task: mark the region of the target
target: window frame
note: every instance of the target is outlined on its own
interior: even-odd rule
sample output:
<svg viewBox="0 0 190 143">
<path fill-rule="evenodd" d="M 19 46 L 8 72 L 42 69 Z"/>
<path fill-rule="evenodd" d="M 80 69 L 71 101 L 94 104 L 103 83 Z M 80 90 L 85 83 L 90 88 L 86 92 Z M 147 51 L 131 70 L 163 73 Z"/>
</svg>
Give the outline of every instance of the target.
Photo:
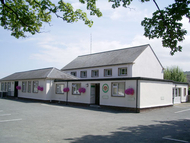
<svg viewBox="0 0 190 143">
<path fill-rule="evenodd" d="M 7 88 L 8 88 L 7 82 L 3 82 L 5 83 L 4 86 L 4 91 L 7 92 Z"/>
<path fill-rule="evenodd" d="M 32 86 L 32 82 L 30 81 L 28 81 L 28 88 L 27 92 L 30 93 L 31 93 Z"/>
<path fill-rule="evenodd" d="M 80 77 L 83 78 L 87 78 L 87 71 L 80 71 Z M 86 76 L 82 76 L 82 73 L 86 73 Z"/>
<path fill-rule="evenodd" d="M 125 97 L 125 82 L 112 82 L 111 85 L 111 96 L 114 97 Z M 124 85 L 123 91 L 123 95 L 119 95 L 118 93 L 119 89 L 119 85 L 118 87 L 119 83 L 123 83 Z M 114 90 L 113 84 L 117 84 L 117 94 L 113 94 L 113 88 Z"/>
<path fill-rule="evenodd" d="M 22 92 L 24 92 L 25 94 L 27 87 L 27 81 L 22 81 Z"/>
<path fill-rule="evenodd" d="M 38 91 L 39 81 L 33 81 L 33 93 L 38 93 Z M 37 86 L 35 86 L 35 83 L 37 83 Z M 36 87 L 36 92 L 35 90 Z"/>
<path fill-rule="evenodd" d="M 1 82 L 1 91 L 4 92 L 5 90 L 5 82 Z"/>
<path fill-rule="evenodd" d="M 112 69 L 111 68 L 109 69 L 104 69 L 104 77 L 111 77 L 112 75 Z M 106 71 L 110 70 L 111 70 L 111 75 L 109 75 L 107 74 L 106 76 Z M 107 73 L 108 73 L 109 72 L 107 72 Z"/>
<path fill-rule="evenodd" d="M 122 68 L 118 68 L 118 76 L 127 76 L 128 72 L 128 68 L 126 67 L 120 67 Z M 124 70 L 122 69 L 126 69 L 126 74 L 122 74 L 122 71 L 120 70 Z M 119 72 L 121 71 L 121 73 Z"/>
<path fill-rule="evenodd" d="M 11 82 L 8 82 L 7 85 L 7 91 L 11 91 Z"/>
<path fill-rule="evenodd" d="M 58 94 L 64 94 L 64 93 L 63 89 L 65 88 L 65 84 L 58 83 L 60 84 L 56 84 L 55 89 L 55 93 Z M 57 91 L 58 88 L 56 87 L 61 85 L 63 85 L 63 87 L 64 88 L 59 90 L 63 92 L 57 92 L 58 90 Z"/>
<path fill-rule="evenodd" d="M 74 71 L 69 74 L 72 74 L 70 75 L 77 76 L 77 72 L 75 71 Z M 75 75 L 73 75 L 74 72 Z"/>
<path fill-rule="evenodd" d="M 184 90 L 184 96 L 186 96 L 187 89 L 185 87 Z"/>
<path fill-rule="evenodd" d="M 80 87 L 81 89 L 81 83 L 72 83 L 72 95 L 80 95 L 82 94 L 78 91 L 78 93 L 74 93 L 74 85 L 76 84 L 80 85 L 79 86 L 77 90 L 79 90 Z"/>
<path fill-rule="evenodd" d="M 91 70 L 91 77 L 99 77 L 99 70 L 98 69 L 96 70 Z M 95 72 L 97 72 L 97 75 L 95 75 Z M 94 74 L 93 75 L 93 73 L 94 73 Z"/>
</svg>

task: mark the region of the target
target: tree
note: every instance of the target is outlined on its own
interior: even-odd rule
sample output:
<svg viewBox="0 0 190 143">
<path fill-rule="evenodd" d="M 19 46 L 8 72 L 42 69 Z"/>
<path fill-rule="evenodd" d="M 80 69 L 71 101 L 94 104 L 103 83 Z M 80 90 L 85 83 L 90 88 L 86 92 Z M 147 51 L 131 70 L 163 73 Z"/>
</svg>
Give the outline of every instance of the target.
<svg viewBox="0 0 190 143">
<path fill-rule="evenodd" d="M 50 23 L 51 19 L 51 17 L 53 14 L 57 16 L 57 18 L 61 18 L 64 21 L 71 23 L 78 21 L 79 19 L 84 21 L 84 23 L 90 27 L 92 26 L 93 22 L 87 18 L 87 14 L 81 10 L 80 9 L 74 10 L 71 4 L 69 3 L 65 3 L 64 1 L 60 0 L 59 0 L 57 4 L 55 4 L 49 0 L 0 0 L 0 25 L 6 29 L 11 31 L 11 35 L 16 37 L 17 38 L 22 37 L 26 37 L 26 33 L 28 32 L 34 35 L 34 34 L 39 33 L 43 23 Z M 102 14 L 98 8 L 96 8 L 96 0 L 87 0 L 87 9 L 90 10 L 90 15 L 95 15 L 99 17 L 103 15 Z M 85 4 L 85 0 L 78 0 L 82 3 Z"/>
<path fill-rule="evenodd" d="M 80 9 L 74 10 L 71 4 L 63 1 L 59 0 L 57 4 L 55 4 L 49 0 L 1 0 L 0 11 L 0 18 L 1 26 L 11 31 L 11 35 L 15 36 L 17 38 L 26 36 L 25 33 L 28 32 L 34 35 L 36 32 L 40 32 L 40 27 L 41 29 L 43 23 L 50 23 L 51 17 L 53 14 L 65 21 L 69 23 L 75 22 L 80 19 L 84 21 L 84 23 L 90 27 L 92 26 L 93 22 L 87 18 L 87 14 Z M 183 41 L 187 32 L 186 30 L 182 28 L 182 23 L 180 22 L 185 15 L 190 21 L 190 10 L 189 6 L 190 4 L 190 0 L 177 0 L 173 3 L 167 7 L 165 9 L 161 10 L 156 2 L 156 0 L 152 0 L 156 6 L 157 10 L 153 14 L 152 18 L 145 18 L 141 23 L 145 30 L 144 35 L 150 39 L 157 38 L 162 38 L 162 43 L 163 47 L 171 48 L 171 55 L 175 54 L 174 53 L 182 50 L 182 47 L 177 43 Z M 79 0 L 79 3 L 86 4 L 86 9 L 90 11 L 90 15 L 95 15 L 101 18 L 102 14 L 96 6 L 96 0 Z M 128 8 L 129 5 L 131 4 L 133 0 L 107 0 L 112 3 L 112 8 L 117 8 L 121 6 Z M 142 2 L 150 2 L 151 0 L 139 0 Z"/>
<path fill-rule="evenodd" d="M 179 21 L 181 21 L 184 15 L 185 16 L 189 19 L 190 22 L 190 7 L 189 9 L 190 4 L 190 0 L 175 0 L 175 2 L 167 7 L 161 11 L 156 1 L 157 0 L 153 0 L 153 1 L 156 6 L 158 10 L 156 10 L 153 14 L 152 18 L 144 18 L 144 19 L 141 23 L 142 26 L 144 26 L 144 36 L 148 37 L 150 39 L 158 38 L 162 38 L 162 43 L 163 47 L 167 47 L 171 49 L 170 55 L 174 55 L 174 53 L 182 50 L 182 46 L 178 45 L 178 41 L 179 43 L 185 39 L 184 37 L 187 33 L 186 29 L 182 29 L 183 24 Z M 111 6 L 114 8 L 118 7 L 121 5 L 121 1 L 123 2 L 123 6 L 126 7 L 131 4 L 132 0 L 108 0 L 115 3 Z M 147 2 L 151 0 L 149 0 L 141 0 L 141 2 Z"/>
<path fill-rule="evenodd" d="M 187 82 L 187 80 L 186 76 L 182 70 L 177 66 L 172 66 L 174 67 L 169 67 L 171 68 L 167 67 L 164 71 L 164 79 L 169 80 L 171 80 L 179 82 Z"/>
</svg>

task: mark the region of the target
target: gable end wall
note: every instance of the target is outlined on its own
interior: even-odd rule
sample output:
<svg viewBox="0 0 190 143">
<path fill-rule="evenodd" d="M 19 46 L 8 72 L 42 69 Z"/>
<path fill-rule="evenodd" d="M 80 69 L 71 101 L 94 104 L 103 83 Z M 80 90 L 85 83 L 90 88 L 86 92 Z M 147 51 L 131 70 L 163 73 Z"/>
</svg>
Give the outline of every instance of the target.
<svg viewBox="0 0 190 143">
<path fill-rule="evenodd" d="M 132 69 L 132 77 L 145 77 L 150 78 L 163 79 L 163 69 L 160 63 L 150 47 L 151 46 L 147 47 L 135 61 L 133 66 Z"/>
</svg>

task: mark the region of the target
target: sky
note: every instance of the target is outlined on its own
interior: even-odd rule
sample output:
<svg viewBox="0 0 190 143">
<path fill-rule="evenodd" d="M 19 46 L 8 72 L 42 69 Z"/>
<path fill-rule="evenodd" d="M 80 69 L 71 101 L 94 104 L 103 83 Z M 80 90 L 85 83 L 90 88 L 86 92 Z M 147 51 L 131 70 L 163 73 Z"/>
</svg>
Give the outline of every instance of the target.
<svg viewBox="0 0 190 143">
<path fill-rule="evenodd" d="M 182 19 L 183 27 L 188 31 L 184 41 L 179 44 L 183 47 L 182 52 L 177 53 L 173 56 L 170 55 L 170 49 L 162 47 L 161 39 L 154 39 L 150 40 L 143 36 L 144 32 L 144 28 L 140 25 L 145 16 L 151 18 L 152 14 L 156 10 L 156 7 L 152 1 L 144 3 L 137 1 L 132 2 L 129 8 L 123 8 L 111 9 L 111 3 L 106 2 L 108 0 L 98 0 L 97 5 L 103 14 L 103 16 L 99 18 L 95 16 L 89 16 L 89 18 L 95 22 L 90 29 L 82 20 L 75 23 L 67 23 L 62 20 L 57 18 L 53 15 L 51 25 L 44 24 L 40 33 L 35 35 L 30 35 L 26 38 L 21 38 L 17 39 L 11 35 L 11 32 L 0 27 L 0 45 L 1 49 L 0 56 L 0 63 L 1 67 L 0 72 L 0 79 L 16 72 L 26 71 L 31 70 L 52 67 L 60 69 L 62 68 L 78 56 L 88 54 L 90 54 L 90 47 L 92 47 L 92 53 L 94 53 L 142 45 L 146 44 L 150 44 L 160 61 L 164 67 L 179 66 L 184 71 L 190 71 L 190 24 L 187 18 Z M 75 9 L 85 9 L 85 5 L 80 4 L 78 1 L 74 0 L 69 1 Z M 172 0 L 162 1 L 164 0 L 156 0 L 161 9 L 167 6 L 173 2 Z"/>
</svg>

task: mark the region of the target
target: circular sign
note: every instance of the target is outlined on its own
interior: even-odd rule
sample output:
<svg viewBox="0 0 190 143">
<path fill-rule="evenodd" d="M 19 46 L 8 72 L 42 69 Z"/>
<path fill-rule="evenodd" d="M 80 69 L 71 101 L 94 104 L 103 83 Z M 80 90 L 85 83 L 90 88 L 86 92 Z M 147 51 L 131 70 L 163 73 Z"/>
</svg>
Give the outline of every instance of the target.
<svg viewBox="0 0 190 143">
<path fill-rule="evenodd" d="M 102 91 L 105 93 L 107 93 L 109 89 L 109 88 L 108 84 L 104 84 L 102 87 Z"/>
</svg>

